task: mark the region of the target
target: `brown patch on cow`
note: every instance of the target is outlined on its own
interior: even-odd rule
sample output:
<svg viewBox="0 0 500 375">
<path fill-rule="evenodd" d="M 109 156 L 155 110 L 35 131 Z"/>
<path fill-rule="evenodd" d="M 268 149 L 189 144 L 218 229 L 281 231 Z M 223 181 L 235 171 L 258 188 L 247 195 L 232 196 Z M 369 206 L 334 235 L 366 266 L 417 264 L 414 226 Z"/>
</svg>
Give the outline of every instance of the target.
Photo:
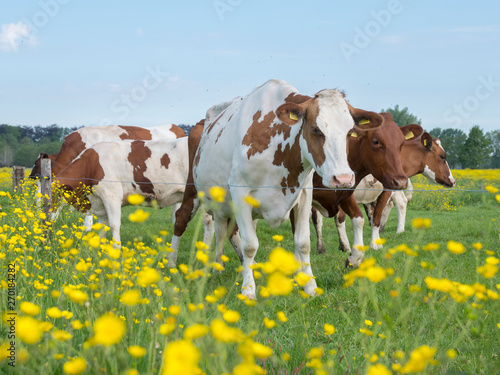
<svg viewBox="0 0 500 375">
<path fill-rule="evenodd" d="M 291 193 L 295 193 L 295 188 L 300 186 L 299 180 L 299 176 L 304 170 L 301 159 L 300 144 L 300 140 L 301 132 L 299 132 L 294 140 L 293 144 L 287 144 L 284 148 L 282 143 L 279 144 L 277 149 L 274 154 L 273 165 L 285 167 L 289 172 L 287 176 L 282 178 L 281 185 L 283 194 L 286 195 L 287 188 L 290 188 Z"/>
<path fill-rule="evenodd" d="M 53 165 L 52 172 L 53 174 L 57 175 L 77 157 L 86 147 L 79 132 L 76 131 L 66 136 L 61 147 L 61 149 Z"/>
<path fill-rule="evenodd" d="M 216 139 L 215 142 L 216 143 L 217 143 L 220 137 L 225 129 L 224 127 L 223 127 L 218 134 Z"/>
<path fill-rule="evenodd" d="M 247 153 L 248 159 L 252 156 L 258 153 L 261 153 L 268 148 L 272 138 L 280 134 L 284 134 L 284 140 L 288 139 L 290 136 L 291 127 L 280 122 L 274 124 L 273 122 L 277 116 L 273 111 L 266 114 L 261 122 L 257 122 L 261 116 L 261 111 L 257 111 L 253 117 L 253 124 L 248 128 L 247 132 L 242 141 L 242 144 L 250 147 Z"/>
<path fill-rule="evenodd" d="M 297 104 L 301 104 L 310 99 L 312 98 L 308 96 L 295 93 L 292 93 L 284 99 L 286 103 L 290 103 L 289 102 Z"/>
<path fill-rule="evenodd" d="M 326 156 L 324 151 L 325 137 L 319 134 L 314 133 L 313 129 L 318 127 L 316 123 L 319 113 L 319 108 L 318 101 L 314 100 L 309 103 L 308 104 L 305 111 L 305 120 L 302 126 L 303 130 L 304 138 L 306 141 L 308 151 L 312 156 L 316 167 L 321 167 L 326 160 Z M 329 124 L 329 126 L 333 126 L 335 124 Z"/>
<path fill-rule="evenodd" d="M 161 165 L 167 170 L 170 163 L 170 159 L 168 154 L 166 153 L 161 157 L 160 161 Z"/>
<path fill-rule="evenodd" d="M 141 191 L 146 194 L 154 194 L 153 184 L 144 174 L 147 168 L 146 165 L 146 160 L 151 157 L 151 150 L 145 146 L 145 141 L 135 141 L 131 143 L 131 151 L 128 157 L 128 161 L 132 164 L 133 170 L 134 182 L 138 184 Z"/>
<path fill-rule="evenodd" d="M 207 132 L 205 133 L 209 134 L 215 125 L 220 119 L 224 114 L 225 112 L 224 110 L 217 118 L 216 120 L 211 123 L 207 126 Z"/>
<path fill-rule="evenodd" d="M 136 139 L 145 140 L 151 140 L 152 136 L 150 130 L 138 127 L 132 126 L 125 126 L 119 125 L 118 127 L 126 131 L 126 133 L 119 136 L 123 140 L 138 140 Z"/>
<path fill-rule="evenodd" d="M 170 131 L 174 133 L 176 136 L 176 138 L 181 138 L 186 136 L 186 135 L 183 129 L 173 124 L 171 125 Z"/>
</svg>

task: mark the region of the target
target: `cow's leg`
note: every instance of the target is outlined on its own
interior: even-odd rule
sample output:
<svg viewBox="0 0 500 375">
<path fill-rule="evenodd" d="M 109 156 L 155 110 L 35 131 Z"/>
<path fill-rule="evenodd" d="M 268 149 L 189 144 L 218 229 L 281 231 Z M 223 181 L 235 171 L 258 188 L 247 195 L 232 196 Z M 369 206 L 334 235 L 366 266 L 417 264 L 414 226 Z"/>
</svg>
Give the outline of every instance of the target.
<svg viewBox="0 0 500 375">
<path fill-rule="evenodd" d="M 50 215 L 50 220 L 53 222 L 55 222 L 60 214 L 63 208 L 63 204 L 59 204 L 61 205 L 58 205 L 56 211 L 53 211 Z"/>
<path fill-rule="evenodd" d="M 213 216 L 210 214 L 204 211 L 203 216 L 204 234 L 203 241 L 209 248 L 211 247 L 214 235 L 214 223 Z"/>
<path fill-rule="evenodd" d="M 393 199 L 392 196 L 390 200 L 387 204 L 383 209 L 380 224 L 380 232 L 383 232 L 387 223 L 388 219 L 389 219 L 391 210 L 394 205 L 393 203 Z"/>
<path fill-rule="evenodd" d="M 223 253 L 225 241 L 228 231 L 228 219 L 216 218 L 215 223 L 216 248 L 216 254 L 215 261 L 223 266 L 224 262 L 221 259 Z"/>
<path fill-rule="evenodd" d="M 348 238 L 346 231 L 345 223 L 346 215 L 344 211 L 339 207 L 339 211 L 338 212 L 335 216 L 335 222 L 339 238 L 339 250 L 346 252 L 351 252 L 351 250 Z"/>
<path fill-rule="evenodd" d="M 182 203 L 183 202 L 178 202 L 180 203 L 176 203 L 171 206 L 172 210 L 172 221 L 175 225 L 176 216 L 176 213 L 177 211 L 180 207 Z"/>
<path fill-rule="evenodd" d="M 294 213 L 295 229 L 294 237 L 295 247 L 295 257 L 301 264 L 301 269 L 299 270 L 312 277 L 304 287 L 304 291 L 311 296 L 316 294 L 315 290 L 317 286 L 312 270 L 310 262 L 310 227 L 309 222 L 312 200 L 312 189 L 304 189 L 300 194 L 297 204 L 293 209 Z"/>
<path fill-rule="evenodd" d="M 120 234 L 121 220 L 121 199 L 110 199 L 103 202 L 107 215 L 107 217 L 113 238 L 116 243 L 115 246 L 121 246 L 121 238 Z"/>
<path fill-rule="evenodd" d="M 238 227 L 236 223 L 234 223 L 234 227 L 232 229 L 232 233 L 229 238 L 229 240 L 238 257 L 239 258 L 241 263 L 243 264 L 243 255 L 241 245 L 241 238 L 239 232 Z M 254 223 L 255 224 L 255 220 Z"/>
<path fill-rule="evenodd" d="M 362 261 L 365 253 L 361 250 L 364 246 L 363 237 L 363 233 L 364 219 L 361 210 L 354 197 L 354 195 L 352 195 L 346 200 L 340 203 L 341 207 L 351 219 L 353 228 L 353 244 L 351 254 L 347 260 L 350 265 L 357 267 Z"/>
<path fill-rule="evenodd" d="M 377 244 L 377 240 L 380 240 L 380 223 L 383 211 L 386 205 L 392 194 L 392 191 L 383 191 L 381 195 L 378 197 L 373 216 L 371 224 L 372 224 L 372 233 L 370 247 L 375 250 L 383 248 L 381 244 Z"/>
<path fill-rule="evenodd" d="M 93 221 L 93 214 L 89 212 L 88 211 L 85 215 L 84 220 L 85 231 L 89 231 L 92 229 Z"/>
<path fill-rule="evenodd" d="M 405 231 L 405 225 L 406 211 L 408 200 L 405 195 L 402 191 L 399 191 L 394 194 L 393 199 L 397 210 L 398 216 L 398 220 L 397 233 L 401 233 Z"/>
<path fill-rule="evenodd" d="M 366 213 L 368 220 L 371 222 L 373 214 L 374 208 L 373 204 L 371 203 L 367 204 L 363 204 L 364 209 Z"/>
<path fill-rule="evenodd" d="M 258 238 L 256 233 L 252 216 L 252 206 L 243 203 L 235 213 L 236 222 L 241 238 L 241 246 L 243 262 L 243 269 L 242 273 L 243 277 L 242 290 L 243 295 L 250 299 L 256 299 L 256 291 L 255 282 L 252 269 L 250 268 L 254 263 L 254 259 L 259 245 Z M 251 191 L 241 188 L 229 188 L 234 202 L 243 202 L 246 195 L 251 195 Z"/>
<path fill-rule="evenodd" d="M 322 254 L 326 252 L 324 244 L 322 232 L 323 224 L 323 217 L 316 208 L 312 208 L 311 216 L 312 220 L 317 236 L 317 252 L 318 254 Z"/>
<path fill-rule="evenodd" d="M 180 207 L 176 212 L 176 216 L 174 228 L 174 234 L 172 238 L 171 245 L 172 251 L 169 255 L 169 266 L 174 267 L 176 266 L 178 251 L 181 238 L 185 231 L 189 223 L 195 215 L 200 204 L 199 200 L 197 197 L 197 191 L 194 185 L 188 183 L 184 194 L 183 201 Z M 213 228 L 213 221 L 212 224 L 207 225 L 207 228 Z M 207 235 L 205 235 L 203 240 L 207 240 Z"/>
</svg>

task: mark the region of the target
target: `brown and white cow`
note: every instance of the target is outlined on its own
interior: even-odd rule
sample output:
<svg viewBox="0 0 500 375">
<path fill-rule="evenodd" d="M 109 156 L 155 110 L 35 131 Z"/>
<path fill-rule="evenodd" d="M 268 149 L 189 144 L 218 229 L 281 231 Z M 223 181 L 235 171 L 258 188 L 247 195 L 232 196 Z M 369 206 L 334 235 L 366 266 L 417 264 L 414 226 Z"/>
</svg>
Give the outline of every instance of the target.
<svg viewBox="0 0 500 375">
<path fill-rule="evenodd" d="M 447 187 L 454 187 L 455 181 L 446 160 L 446 154 L 439 139 L 433 139 L 429 133 L 425 132 L 420 136 L 404 143 L 401 153 L 401 159 L 404 170 L 408 177 L 421 173 L 432 182 Z M 399 218 L 397 234 L 404 231 L 404 225 L 407 199 L 403 192 L 384 191 L 382 184 L 375 182 L 371 188 L 368 183 L 362 187 L 369 190 L 367 194 L 366 190 L 360 197 L 360 203 L 366 204 L 371 203 L 371 207 L 366 211 L 371 219 L 372 233 L 370 247 L 374 249 L 381 249 L 379 233 L 386 221 L 389 213 L 387 205 L 391 197 L 398 207 Z M 345 251 L 349 251 L 350 247 L 345 228 L 345 213 L 341 211 L 336 218 L 336 222 L 339 235 L 339 248 Z M 318 216 L 316 223 L 313 217 L 318 237 L 322 239 L 322 219 Z M 318 252 L 324 252 L 322 241 L 318 239 Z"/>
<path fill-rule="evenodd" d="M 30 177 L 38 177 L 40 174 L 40 158 L 48 157 L 52 161 L 51 166 L 52 173 L 57 176 L 58 173 L 67 166 L 85 149 L 99 142 L 108 141 L 133 140 L 170 140 L 180 138 L 185 136 L 184 131 L 179 127 L 172 124 L 150 128 L 146 128 L 134 126 L 113 125 L 107 126 L 101 126 L 83 127 L 71 133 L 65 137 L 59 153 L 55 155 L 40 154 L 31 172 Z"/>
<path fill-rule="evenodd" d="M 185 136 L 184 131 L 179 127 L 172 124 L 150 128 L 145 128 L 134 126 L 126 126 L 118 125 L 87 127 L 81 128 L 66 136 L 58 154 L 49 155 L 41 153 L 30 173 L 30 178 L 36 178 L 40 176 L 41 170 L 40 168 L 41 164 L 40 159 L 48 157 L 51 161 L 51 166 L 52 174 L 56 176 L 78 156 L 83 151 L 87 148 L 99 142 L 108 141 L 135 140 L 174 140 Z M 88 213 L 85 217 L 85 225 L 89 230 L 92 223 L 92 215 Z M 51 220 L 55 220 L 60 212 L 61 205 L 52 215 Z"/>
<path fill-rule="evenodd" d="M 312 277 L 310 261 L 309 214 L 311 206 L 313 168 L 317 171 L 324 185 L 330 188 L 351 187 L 354 181 L 354 175 L 348 165 L 346 151 L 346 135 L 355 124 L 365 128 L 364 122 L 373 127 L 378 126 L 380 118 L 379 114 L 356 109 L 349 109 L 342 93 L 336 90 L 322 90 L 313 97 L 301 96 L 297 90 L 284 81 L 272 80 L 257 88 L 241 100 L 232 102 L 214 121 L 205 124 L 199 146 L 193 161 L 193 179 L 197 190 L 205 193 L 208 198 L 211 186 L 223 186 L 228 192 L 226 200 L 215 213 L 217 253 L 221 252 L 227 232 L 228 219 L 235 217 L 241 236 L 241 247 L 243 255 L 243 280 L 242 293 L 250 298 L 255 298 L 255 283 L 251 269 L 258 246 L 258 241 L 253 220 L 262 217 L 274 228 L 287 220 L 293 208 L 295 232 L 294 236 L 296 257 L 301 263 L 301 270 Z M 305 286 L 306 293 L 313 295 L 317 284 L 313 278 Z M 252 207 L 245 202 L 246 196 L 252 196 L 260 202 L 259 207 Z"/>
<path fill-rule="evenodd" d="M 151 200 L 156 200 L 159 207 L 166 207 L 182 201 L 188 170 L 188 141 L 185 137 L 176 140 L 156 141 L 134 141 L 100 142 L 85 150 L 69 165 L 57 174 L 56 179 L 66 190 L 75 191 L 79 196 L 82 186 L 93 188 L 93 193 L 88 196 L 92 213 L 110 226 L 114 240 L 120 243 L 121 207 L 128 204 L 127 197 L 133 194 L 140 194 Z"/>
<path fill-rule="evenodd" d="M 356 185 L 368 174 L 372 174 L 383 183 L 386 188 L 395 189 L 404 189 L 407 184 L 407 178 L 401 163 L 400 155 L 402 146 L 423 134 L 421 126 L 414 124 L 399 128 L 394 122 L 391 113 L 382 113 L 378 116 L 382 119 L 381 125 L 375 128 L 366 130 L 355 129 L 348 135 L 348 158 L 349 164 L 356 174 Z M 314 174 L 313 181 L 314 188 L 313 195 L 313 206 L 325 217 L 335 217 L 339 211 L 339 207 L 349 214 L 353 222 L 354 238 L 352 251 L 346 263 L 357 267 L 362 261 L 364 253 L 358 249 L 363 246 L 363 229 L 364 221 L 362 213 L 353 196 L 353 190 L 333 191 L 324 189 L 320 177 Z"/>
</svg>

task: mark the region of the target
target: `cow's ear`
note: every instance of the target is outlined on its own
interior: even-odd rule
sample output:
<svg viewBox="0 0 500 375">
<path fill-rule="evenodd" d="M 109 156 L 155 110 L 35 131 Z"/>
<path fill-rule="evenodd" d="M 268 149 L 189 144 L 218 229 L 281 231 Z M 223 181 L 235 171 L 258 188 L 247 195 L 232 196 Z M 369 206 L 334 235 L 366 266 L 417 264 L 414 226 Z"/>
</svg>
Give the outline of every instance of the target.
<svg viewBox="0 0 500 375">
<path fill-rule="evenodd" d="M 279 119 L 284 123 L 288 125 L 293 125 L 299 122 L 303 116 L 303 109 L 298 105 L 294 103 L 286 103 L 276 108 L 276 113 Z"/>
<path fill-rule="evenodd" d="M 355 108 L 349 105 L 349 109 L 350 113 L 353 118 L 356 127 L 367 130 L 368 129 L 372 129 L 378 127 L 382 124 L 384 120 L 382 116 L 377 113 L 360 109 Z"/>
<path fill-rule="evenodd" d="M 416 124 L 412 124 L 401 127 L 400 128 L 404 136 L 406 141 L 410 141 L 416 139 L 424 133 L 423 129 L 420 125 Z"/>
<path fill-rule="evenodd" d="M 347 134 L 347 139 L 348 139 L 352 138 L 354 140 L 358 140 L 364 136 L 366 132 L 365 130 L 357 128 L 358 127 L 353 127 Z"/>
<path fill-rule="evenodd" d="M 433 140 L 432 136 L 428 133 L 426 132 L 424 132 L 421 139 L 422 145 L 429 151 L 431 151 Z"/>
</svg>

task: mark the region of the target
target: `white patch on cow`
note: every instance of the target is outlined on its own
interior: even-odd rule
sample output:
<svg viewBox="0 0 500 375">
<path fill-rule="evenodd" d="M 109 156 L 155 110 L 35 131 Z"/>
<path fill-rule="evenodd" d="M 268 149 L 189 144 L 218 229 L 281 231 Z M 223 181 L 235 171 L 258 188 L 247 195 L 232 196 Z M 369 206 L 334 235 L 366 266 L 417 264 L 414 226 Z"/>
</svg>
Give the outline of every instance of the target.
<svg viewBox="0 0 500 375">
<path fill-rule="evenodd" d="M 346 137 L 339 137 L 338 134 L 346 134 L 354 125 L 354 120 L 350 114 L 346 103 L 342 93 L 337 90 L 326 89 L 317 93 L 319 112 L 315 123 L 325 136 L 324 152 L 325 154 L 325 162 L 320 166 L 315 166 L 314 162 L 311 155 L 307 158 L 311 164 L 322 177 L 322 183 L 327 187 L 335 187 L 333 181 L 333 176 L 346 175 L 355 176 L 347 161 L 346 146 Z M 305 150 L 308 149 L 301 147 Z"/>
<path fill-rule="evenodd" d="M 424 172 L 423 170 L 422 174 L 431 181 L 435 183 L 437 183 L 436 179 L 436 175 L 427 165 L 424 168 Z"/>
</svg>

